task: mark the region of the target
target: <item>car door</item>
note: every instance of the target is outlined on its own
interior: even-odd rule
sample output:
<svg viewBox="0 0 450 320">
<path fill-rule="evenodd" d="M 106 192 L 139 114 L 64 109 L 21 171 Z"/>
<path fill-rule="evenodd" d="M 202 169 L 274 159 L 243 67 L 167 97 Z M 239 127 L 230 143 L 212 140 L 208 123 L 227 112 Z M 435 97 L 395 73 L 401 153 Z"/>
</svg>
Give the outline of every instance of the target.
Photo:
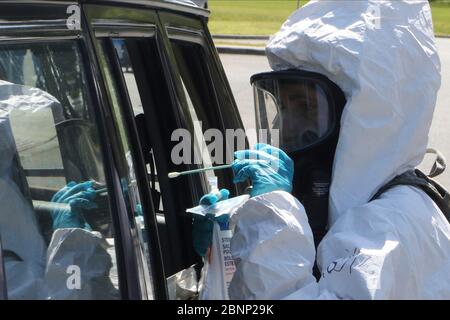
<svg viewBox="0 0 450 320">
<path fill-rule="evenodd" d="M 47 2 L 38 4 L 1 4 L 0 44 L 1 79 L 19 86 L 25 85 L 39 90 L 42 95 L 49 95 L 59 107 L 8 109 L 1 131 L 11 137 L 6 154 L 12 154 L 9 183 L 29 220 L 36 220 L 34 233 L 39 233 L 42 255 L 56 237 L 51 223 L 55 213 L 63 213 L 54 200 L 58 191 L 74 183 L 95 180 L 98 191 L 98 208 L 87 216 L 95 231 L 106 241 L 107 259 L 103 280 L 113 289 L 114 297 L 82 297 L 87 298 L 195 298 L 201 260 L 194 252 L 192 245 L 192 219 L 184 210 L 197 204 L 200 197 L 208 191 L 206 174 L 186 176 L 173 180 L 168 179 L 167 173 L 201 167 L 211 162 L 210 157 L 201 153 L 200 161 L 178 163 L 172 159 L 172 152 L 177 143 L 171 138 L 178 129 L 186 129 L 195 136 L 196 124 L 203 123 L 199 140 L 204 142 L 206 129 L 217 129 L 225 136 L 226 130 L 242 128 L 230 90 L 206 27 L 206 15 L 203 11 L 173 4 L 151 2 L 146 5 L 117 2 L 113 5 L 76 4 Z M 9 249 L 8 232 L 0 230 L 2 239 L 3 287 L 8 287 L 19 264 L 28 261 Z M 96 271 L 92 266 L 86 270 L 78 270 L 76 265 L 69 264 L 59 271 L 59 279 L 53 287 L 67 294 L 56 298 L 76 298 L 77 282 L 69 289 L 63 285 L 74 271 Z M 220 186 L 228 188 L 235 194 L 243 191 L 232 184 L 232 174 L 229 170 L 218 173 Z M 222 161 L 232 159 L 233 146 L 224 144 Z M 40 262 L 39 277 L 31 277 L 33 281 L 48 277 Z M 181 40 L 188 48 L 174 48 L 173 40 Z M 20 231 L 15 237 L 27 240 L 30 236 Z M 91 284 L 88 272 L 82 283 Z M 192 283 L 189 287 L 180 287 L 180 283 Z M 191 62 L 195 69 L 187 68 Z M 203 79 L 191 75 L 198 73 Z"/>
<path fill-rule="evenodd" d="M 82 7 L 74 3 L 6 3 L 0 4 L 0 96 L 2 102 L 0 110 L 1 151 L 0 196 L 0 224 L 2 276 L 1 287 L 6 289 L 7 299 L 120 299 L 166 298 L 165 283 L 161 281 L 162 289 L 154 279 L 164 279 L 156 229 L 152 200 L 141 191 L 136 178 L 139 167 L 134 167 L 135 154 L 124 149 L 125 140 L 135 144 L 133 133 L 121 131 L 125 118 L 118 124 L 111 111 L 114 107 L 97 62 L 90 29 L 85 24 Z M 80 219 L 81 223 L 74 222 L 70 227 L 60 227 L 57 222 L 70 217 Z M 80 198 L 80 191 L 89 184 L 90 199 Z M 89 203 L 88 207 L 77 207 L 81 203 Z"/>
<path fill-rule="evenodd" d="M 198 200 L 198 194 L 194 196 L 192 192 L 181 192 L 182 185 L 175 186 L 168 180 L 168 172 L 181 169 L 174 167 L 171 159 L 170 134 L 181 126 L 174 103 L 169 75 L 165 70 L 163 52 L 158 38 L 159 28 L 156 12 L 152 9 L 122 8 L 111 6 L 103 6 L 87 5 L 86 12 L 91 27 L 97 54 L 113 107 L 112 114 L 118 124 L 123 123 L 123 128 L 119 128 L 119 132 L 128 132 L 135 140 L 135 144 L 130 141 L 122 147 L 131 154 L 139 187 L 155 204 L 156 216 L 161 251 L 164 263 L 165 278 L 161 277 L 154 281 L 167 281 L 174 287 L 173 280 L 179 272 L 190 273 L 194 279 L 198 275 L 192 267 L 199 262 L 192 249 L 191 230 L 191 218 L 184 211 Z M 201 194 L 198 188 L 191 188 Z M 171 294 L 173 298 L 177 295 Z"/>
<path fill-rule="evenodd" d="M 211 56 L 193 58 L 198 70 L 183 70 L 185 76 L 192 72 L 202 72 L 206 77 L 199 83 L 200 78 L 184 80 L 194 85 L 196 102 L 209 103 L 209 107 L 202 110 L 193 105 L 182 79 L 165 26 L 160 17 L 172 12 L 177 12 L 196 24 L 201 30 L 199 40 L 208 53 L 213 52 L 211 45 L 206 39 L 207 31 L 204 30 L 204 16 L 182 11 L 183 7 L 167 7 L 150 4 L 146 7 L 122 7 L 89 5 L 85 6 L 87 17 L 92 29 L 96 49 L 103 75 L 107 83 L 110 99 L 117 99 L 115 115 L 126 119 L 127 126 L 121 130 L 131 132 L 139 143 L 134 146 L 136 168 L 139 177 L 144 177 L 141 186 L 152 199 L 155 207 L 159 238 L 167 283 L 170 298 L 176 298 L 180 291 L 175 279 L 184 279 L 188 275 L 193 283 L 197 283 L 202 260 L 194 253 L 192 245 L 192 217 L 185 213 L 186 209 L 197 205 L 200 197 L 208 191 L 206 174 L 180 177 L 172 180 L 167 177 L 169 172 L 187 170 L 205 166 L 212 161 L 202 153 L 200 161 L 177 162 L 173 157 L 173 151 L 177 144 L 173 137 L 176 130 L 185 129 L 194 137 L 195 125 L 201 122 L 204 126 L 200 130 L 200 141 L 208 128 L 218 130 L 225 136 L 226 129 L 242 128 L 231 96 L 224 80 L 223 72 Z M 218 173 L 220 185 L 237 191 L 232 183 L 232 174 L 229 170 Z M 228 154 L 228 161 L 232 156 L 232 151 L 223 146 L 222 154 Z M 197 293 L 194 286 L 183 292 Z M 212 80 L 218 81 L 213 87 Z M 197 114 L 195 110 L 200 110 L 201 114 Z M 210 74 L 215 74 L 214 80 Z"/>
</svg>

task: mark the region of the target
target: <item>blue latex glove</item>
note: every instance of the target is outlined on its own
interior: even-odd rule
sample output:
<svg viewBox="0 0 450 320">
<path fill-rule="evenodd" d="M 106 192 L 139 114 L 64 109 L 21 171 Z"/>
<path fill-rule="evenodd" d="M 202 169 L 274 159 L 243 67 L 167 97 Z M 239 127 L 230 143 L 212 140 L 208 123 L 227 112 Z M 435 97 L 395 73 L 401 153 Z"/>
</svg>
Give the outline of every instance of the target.
<svg viewBox="0 0 450 320">
<path fill-rule="evenodd" d="M 288 192 L 292 192 L 292 185 L 294 169 L 294 163 L 285 152 L 279 149 L 266 144 L 257 144 L 254 150 L 244 150 L 235 152 L 235 156 L 236 160 L 232 163 L 232 168 L 235 174 L 234 183 L 244 182 L 248 177 L 251 181 L 253 186 L 251 193 L 252 197 L 266 193 L 279 190 Z"/>
<path fill-rule="evenodd" d="M 140 204 L 136 204 L 135 209 L 135 216 L 143 217 L 141 216 L 143 216 L 143 212 L 142 205 Z"/>
<path fill-rule="evenodd" d="M 53 222 L 53 229 L 55 230 L 59 228 L 81 228 L 90 231 L 93 229 L 91 227 L 86 221 L 83 214 L 83 210 L 89 210 L 97 208 L 97 204 L 93 201 L 96 196 L 96 192 L 93 188 L 93 181 L 87 181 L 79 184 L 72 182 L 69 183 L 54 195 L 51 201 L 56 203 L 65 204 L 69 204 L 70 209 L 54 209 L 51 214 Z"/>
<path fill-rule="evenodd" d="M 212 240 L 213 229 L 214 223 L 213 217 L 207 216 L 203 217 L 198 215 L 194 215 L 193 222 L 193 227 L 192 232 L 194 249 L 198 255 L 203 257 L 206 255 L 207 251 L 211 244 Z M 212 205 L 222 200 L 228 199 L 230 192 L 226 189 L 220 189 L 220 197 L 213 193 L 205 194 L 200 200 L 200 205 L 204 205 L 207 206 Z"/>
<path fill-rule="evenodd" d="M 214 192 L 204 195 L 200 200 L 199 204 L 202 205 L 208 205 L 206 206 L 212 205 L 218 202 L 219 201 L 228 199 L 230 194 L 229 190 L 225 189 L 221 189 L 220 192 L 219 190 L 220 196 L 214 193 Z"/>
</svg>

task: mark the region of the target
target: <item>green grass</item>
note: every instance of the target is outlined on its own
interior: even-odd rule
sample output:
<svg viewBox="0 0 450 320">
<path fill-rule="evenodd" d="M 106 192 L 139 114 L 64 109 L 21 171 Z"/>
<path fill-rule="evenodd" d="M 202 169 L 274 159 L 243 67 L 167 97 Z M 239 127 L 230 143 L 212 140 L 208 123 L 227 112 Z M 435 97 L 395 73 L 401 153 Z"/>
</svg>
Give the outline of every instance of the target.
<svg viewBox="0 0 450 320">
<path fill-rule="evenodd" d="M 435 32 L 437 34 L 441 34 L 450 35 L 450 4 L 446 3 L 440 3 L 442 4 L 437 3 L 436 4 L 432 4 L 432 8 L 433 20 Z"/>
<path fill-rule="evenodd" d="M 253 35 L 271 35 L 278 31 L 282 24 L 292 12 L 296 10 L 297 6 L 297 0 L 209 0 L 209 7 L 211 11 L 211 15 L 209 27 L 212 34 L 230 34 Z M 450 35 L 450 3 L 433 3 L 432 8 L 435 30 L 436 34 L 446 34 Z M 300 2 L 304 4 L 305 0 Z"/>
<path fill-rule="evenodd" d="M 237 34 L 260 35 L 269 35 L 275 33 L 286 19 L 297 7 L 297 0 L 286 0 L 209 0 L 208 4 L 211 11 L 211 18 L 209 23 L 209 27 L 212 34 Z"/>
</svg>

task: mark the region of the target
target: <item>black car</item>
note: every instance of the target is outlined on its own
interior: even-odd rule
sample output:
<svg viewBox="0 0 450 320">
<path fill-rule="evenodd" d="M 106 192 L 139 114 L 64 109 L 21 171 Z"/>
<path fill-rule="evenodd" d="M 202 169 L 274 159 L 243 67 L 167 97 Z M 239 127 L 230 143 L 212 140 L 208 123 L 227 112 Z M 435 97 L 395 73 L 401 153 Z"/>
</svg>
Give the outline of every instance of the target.
<svg viewBox="0 0 450 320">
<path fill-rule="evenodd" d="M 208 191 L 207 176 L 203 174 L 185 176 L 170 180 L 168 172 L 200 168 L 202 164 L 175 164 L 171 158 L 172 149 L 178 142 L 171 134 L 181 127 L 193 133 L 195 124 L 201 122 L 203 132 L 213 127 L 224 133 L 226 129 L 243 128 L 230 88 L 207 26 L 208 10 L 172 1 L 118 0 L 40 1 L 0 1 L 0 140 L 0 161 L 10 161 L 5 172 L 0 171 L 0 233 L 3 250 L 0 261 L 0 294 L 1 298 L 90 299 L 195 299 L 201 260 L 194 252 L 192 244 L 192 218 L 185 210 L 196 205 L 200 197 Z M 66 245 L 52 227 L 54 214 L 63 213 L 70 200 L 62 201 L 61 189 L 90 180 L 96 193 L 95 206 L 83 214 L 96 237 L 96 251 L 83 242 Z M 229 188 L 235 196 L 242 192 L 233 183 L 230 169 L 217 172 L 221 187 Z M 40 237 L 35 242 L 28 226 L 36 222 Z M 31 291 L 18 292 L 24 277 Z M 96 287 L 99 282 L 107 283 L 109 294 Z M 46 247 L 59 248 L 60 260 L 53 253 Z M 40 242 L 44 243 L 46 252 L 37 252 Z M 14 249 L 22 242 L 27 244 L 25 249 Z M 16 217 L 25 212 L 24 218 L 16 223 Z M 225 154 L 232 157 L 232 150 L 223 150 Z M 22 267 L 22 273 L 16 273 L 15 267 Z"/>
</svg>

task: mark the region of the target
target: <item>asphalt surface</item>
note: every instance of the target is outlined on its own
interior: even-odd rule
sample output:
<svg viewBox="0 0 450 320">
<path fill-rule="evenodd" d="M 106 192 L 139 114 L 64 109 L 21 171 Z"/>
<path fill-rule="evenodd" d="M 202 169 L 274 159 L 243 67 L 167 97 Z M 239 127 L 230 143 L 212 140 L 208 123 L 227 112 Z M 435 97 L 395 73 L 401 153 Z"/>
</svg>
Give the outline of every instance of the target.
<svg viewBox="0 0 450 320">
<path fill-rule="evenodd" d="M 249 79 L 253 74 L 270 70 L 266 57 L 262 56 L 226 54 L 221 54 L 221 59 L 234 94 L 244 125 L 246 129 L 255 128 L 255 122 L 253 100 L 253 94 Z M 437 41 L 442 67 L 442 85 L 438 95 L 437 104 L 430 133 L 429 146 L 440 150 L 449 161 L 448 170 L 436 179 L 450 190 L 450 102 L 450 39 L 440 38 Z M 420 168 L 427 172 L 431 167 L 433 161 L 431 156 L 427 156 Z M 252 146 L 256 141 L 256 136 L 250 136 L 249 141 Z"/>
</svg>

